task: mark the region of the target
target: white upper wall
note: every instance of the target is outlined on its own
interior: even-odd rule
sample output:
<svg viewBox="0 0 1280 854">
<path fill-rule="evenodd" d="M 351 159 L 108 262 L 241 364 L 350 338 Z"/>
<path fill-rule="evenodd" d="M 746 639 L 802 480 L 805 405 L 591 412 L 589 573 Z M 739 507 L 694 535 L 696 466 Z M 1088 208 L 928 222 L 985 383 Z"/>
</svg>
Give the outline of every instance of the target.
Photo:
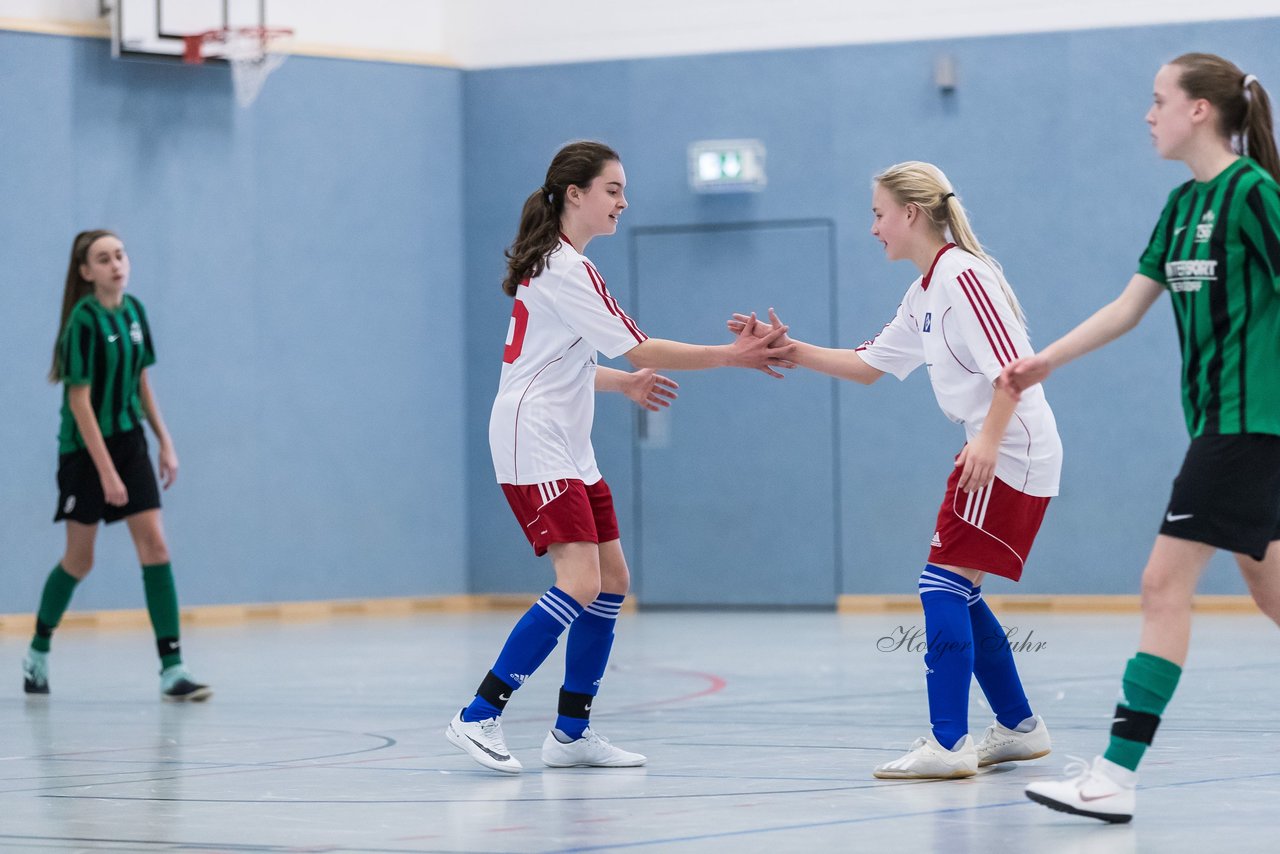
<svg viewBox="0 0 1280 854">
<path fill-rule="evenodd" d="M 670 55 L 1048 31 L 1280 15 L 1278 0 L 1079 0 L 1057 3 L 1046 0 L 912 0 L 898 3 L 835 0 L 649 0 L 604 4 L 594 0 L 279 0 L 268 0 L 268 22 L 295 29 L 298 52 L 447 64 L 475 68 Z M 0 27 L 97 34 L 106 31 L 98 18 L 99 0 L 0 0 Z M 111 3 L 153 0 L 107 0 Z"/>
<path fill-rule="evenodd" d="M 1004 0 L 902 0 L 895 2 L 856 0 L 647 0 L 643 2 L 601 4 L 592 0 L 542 0 L 524 3 L 504 0 L 477 0 L 448 5 L 466 8 L 465 40 L 452 48 L 465 66 L 479 67 L 776 48 L 934 39 L 961 36 L 1078 29 L 1280 15 L 1278 0 Z"/>
</svg>

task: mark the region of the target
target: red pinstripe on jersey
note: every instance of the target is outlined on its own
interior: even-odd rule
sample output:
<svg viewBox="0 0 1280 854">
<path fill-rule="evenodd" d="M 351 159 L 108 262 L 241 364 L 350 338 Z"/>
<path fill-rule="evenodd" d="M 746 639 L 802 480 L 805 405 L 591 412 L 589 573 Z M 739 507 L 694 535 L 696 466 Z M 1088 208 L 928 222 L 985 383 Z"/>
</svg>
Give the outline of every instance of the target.
<svg viewBox="0 0 1280 854">
<path fill-rule="evenodd" d="M 610 313 L 621 319 L 628 330 L 635 338 L 639 344 L 647 340 L 647 336 L 639 330 L 636 324 L 621 308 L 617 302 L 608 291 L 604 280 L 589 262 L 584 259 L 583 263 L 595 289 L 602 299 Z"/>
<path fill-rule="evenodd" d="M 969 301 L 980 324 L 998 360 L 1002 366 L 1018 357 L 1016 349 L 994 305 L 972 269 L 967 269 L 958 276 L 957 280 Z"/>
<path fill-rule="evenodd" d="M 862 344 L 855 348 L 855 351 L 863 351 L 874 344 L 880 333 L 877 333 L 877 335 L 863 342 Z M 889 327 L 893 322 L 892 320 L 883 325 L 881 332 Z"/>
</svg>

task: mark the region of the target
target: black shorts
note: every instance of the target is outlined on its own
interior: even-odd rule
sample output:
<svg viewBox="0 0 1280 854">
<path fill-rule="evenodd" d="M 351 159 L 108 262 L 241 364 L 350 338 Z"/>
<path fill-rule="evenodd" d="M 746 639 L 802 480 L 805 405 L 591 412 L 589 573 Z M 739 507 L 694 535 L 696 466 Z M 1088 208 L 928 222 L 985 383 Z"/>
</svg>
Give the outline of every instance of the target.
<svg viewBox="0 0 1280 854">
<path fill-rule="evenodd" d="M 1260 434 L 1202 436 L 1192 440 L 1181 469 L 1173 484 L 1172 494 L 1160 530 L 1161 534 L 1202 543 L 1262 560 L 1270 542 L 1280 538 L 1280 436 Z"/>
<path fill-rule="evenodd" d="M 100 521 L 111 523 L 140 512 L 157 509 L 161 506 L 158 482 L 150 459 L 144 430 L 140 427 L 105 439 L 107 450 L 127 491 L 128 501 L 123 507 L 106 504 L 99 475 L 87 450 L 83 449 L 60 455 L 57 477 L 60 495 L 54 522 L 68 519 L 85 524 L 95 524 Z"/>
</svg>

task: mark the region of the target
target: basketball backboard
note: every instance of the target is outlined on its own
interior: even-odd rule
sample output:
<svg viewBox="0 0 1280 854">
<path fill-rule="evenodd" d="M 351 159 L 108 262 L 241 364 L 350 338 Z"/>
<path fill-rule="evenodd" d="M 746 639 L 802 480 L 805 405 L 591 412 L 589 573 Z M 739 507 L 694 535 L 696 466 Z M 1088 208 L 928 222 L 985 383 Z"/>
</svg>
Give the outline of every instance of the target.
<svg viewBox="0 0 1280 854">
<path fill-rule="evenodd" d="M 266 25 L 267 0 L 113 0 L 112 21 L 113 55 L 120 57 L 151 57 L 181 60 L 184 52 L 183 36 L 213 30 L 244 27 L 261 27 Z"/>
</svg>

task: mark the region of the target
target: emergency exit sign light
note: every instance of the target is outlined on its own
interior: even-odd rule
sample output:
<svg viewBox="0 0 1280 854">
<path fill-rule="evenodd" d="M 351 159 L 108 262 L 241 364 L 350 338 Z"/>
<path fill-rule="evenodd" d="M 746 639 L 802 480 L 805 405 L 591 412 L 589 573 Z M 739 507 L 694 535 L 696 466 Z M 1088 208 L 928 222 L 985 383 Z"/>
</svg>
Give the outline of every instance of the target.
<svg viewBox="0 0 1280 854">
<path fill-rule="evenodd" d="M 712 140 L 693 142 L 688 149 L 689 180 L 691 188 L 696 192 L 706 193 L 756 191 L 762 190 L 767 183 L 765 172 L 765 146 L 760 140 L 747 139 L 743 140 Z"/>
</svg>

